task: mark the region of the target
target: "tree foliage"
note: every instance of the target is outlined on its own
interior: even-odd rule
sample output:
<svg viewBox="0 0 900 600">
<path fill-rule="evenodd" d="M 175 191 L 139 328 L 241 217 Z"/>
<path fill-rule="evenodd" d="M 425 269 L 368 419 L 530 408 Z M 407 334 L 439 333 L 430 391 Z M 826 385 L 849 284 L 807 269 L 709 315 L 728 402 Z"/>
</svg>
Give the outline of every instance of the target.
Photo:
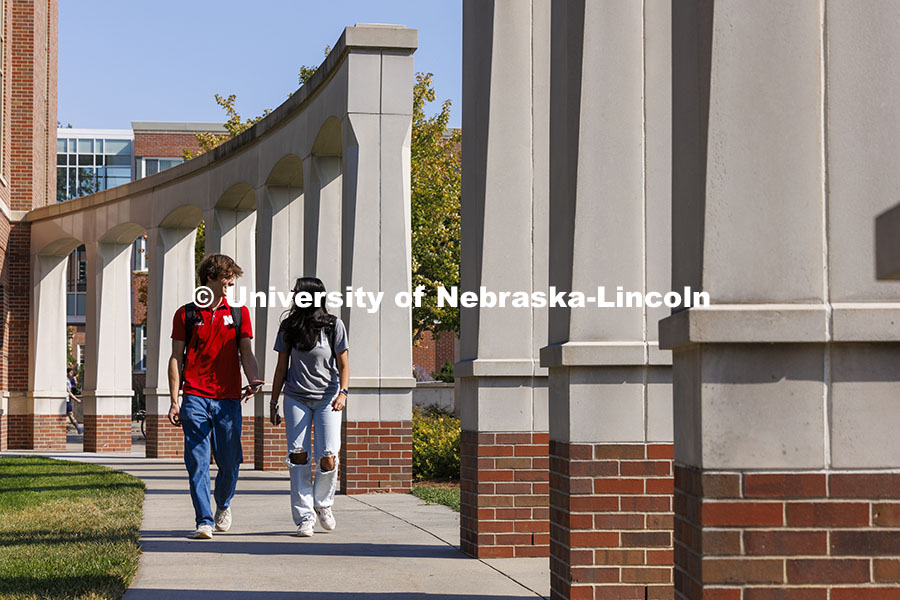
<svg viewBox="0 0 900 600">
<path fill-rule="evenodd" d="M 236 95 L 231 93 L 226 97 L 215 94 L 216 103 L 224 109 L 228 118 L 223 125 L 226 130 L 227 134 L 216 134 L 208 132 L 199 132 L 194 134 L 200 148 L 196 153 L 188 149 L 183 149 L 182 153 L 184 160 L 189 160 L 211 150 L 224 142 L 237 136 L 257 123 L 271 112 L 268 108 L 263 111 L 262 115 L 256 117 L 243 120 L 235 107 Z"/>
<path fill-rule="evenodd" d="M 461 151 L 461 130 L 447 131 L 451 103 L 449 99 L 444 101 L 439 112 L 429 117 L 425 112 L 426 104 L 434 101 L 436 96 L 432 85 L 433 73 L 417 73 L 414 88 L 411 145 L 411 218 L 412 240 L 412 287 L 423 285 L 427 291 L 422 307 L 413 309 L 414 339 L 418 340 L 424 330 L 432 329 L 434 333 L 459 331 L 459 308 L 437 307 L 436 287 L 459 286 L 460 236 Z"/>
</svg>

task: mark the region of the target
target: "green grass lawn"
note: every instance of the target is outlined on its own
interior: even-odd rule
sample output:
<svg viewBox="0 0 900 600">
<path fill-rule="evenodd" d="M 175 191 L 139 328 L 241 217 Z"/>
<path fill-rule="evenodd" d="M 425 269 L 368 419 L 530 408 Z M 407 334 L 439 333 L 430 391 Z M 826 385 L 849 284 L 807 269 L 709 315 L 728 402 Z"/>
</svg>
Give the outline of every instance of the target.
<svg viewBox="0 0 900 600">
<path fill-rule="evenodd" d="M 415 496 L 430 503 L 441 504 L 449 507 L 458 513 L 460 509 L 460 491 L 458 482 L 449 482 L 421 481 L 413 484 L 411 493 Z"/>
<path fill-rule="evenodd" d="M 138 543 L 144 492 L 144 484 L 135 477 L 100 466 L 34 457 L 0 457 L 0 598 L 11 599 L 62 598 L 95 599 L 121 597 L 136 572 L 140 550 Z"/>
</svg>

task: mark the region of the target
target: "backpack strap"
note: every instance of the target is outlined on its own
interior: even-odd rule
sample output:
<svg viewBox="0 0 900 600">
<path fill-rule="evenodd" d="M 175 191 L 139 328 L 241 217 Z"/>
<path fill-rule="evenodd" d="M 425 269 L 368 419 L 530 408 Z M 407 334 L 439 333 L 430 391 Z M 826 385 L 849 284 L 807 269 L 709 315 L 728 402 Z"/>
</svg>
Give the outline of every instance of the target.
<svg viewBox="0 0 900 600">
<path fill-rule="evenodd" d="M 195 302 L 190 302 L 184 306 L 185 343 L 183 353 L 182 361 L 181 384 L 179 385 L 183 386 L 184 380 L 184 371 L 186 368 L 188 353 L 188 349 L 193 337 L 194 329 L 196 324 L 197 312 Z"/>
<path fill-rule="evenodd" d="M 240 349 L 242 314 L 242 306 L 233 306 L 230 307 L 232 319 L 232 323 L 235 330 L 235 335 L 237 351 L 239 360 L 241 352 Z"/>
</svg>

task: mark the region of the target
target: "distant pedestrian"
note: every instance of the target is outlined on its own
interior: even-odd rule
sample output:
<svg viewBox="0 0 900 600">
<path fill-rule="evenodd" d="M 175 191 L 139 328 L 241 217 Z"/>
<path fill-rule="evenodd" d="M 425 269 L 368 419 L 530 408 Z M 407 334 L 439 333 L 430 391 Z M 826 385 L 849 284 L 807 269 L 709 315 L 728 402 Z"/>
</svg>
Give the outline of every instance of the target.
<svg viewBox="0 0 900 600">
<path fill-rule="evenodd" d="M 283 387 L 285 398 L 284 410 L 288 455 L 285 461 L 290 473 L 292 516 L 300 537 L 313 536 L 317 516 L 324 530 L 334 530 L 336 523 L 332 510 L 337 483 L 337 459 L 340 449 L 341 412 L 345 407 L 348 395 L 349 371 L 347 334 L 343 322 L 320 306 L 301 308 L 294 303 L 280 325 L 274 348 L 279 354 L 274 376 L 270 413 L 271 422 L 278 426 L 280 419 L 278 412 L 279 400 Z M 314 299 L 319 292 L 324 299 L 325 288 L 320 279 L 305 277 L 297 280 L 293 294 L 308 292 Z M 310 454 L 310 437 L 315 427 L 313 453 L 317 467 L 314 482 Z"/>
<path fill-rule="evenodd" d="M 69 421 L 75 427 L 77 434 L 82 434 L 83 430 L 74 417 L 72 401 L 82 403 L 81 399 L 76 396 L 75 394 L 77 390 L 77 382 L 75 378 L 75 372 L 74 368 L 70 367 L 67 369 L 66 388 L 67 386 L 66 408 L 66 415 Z"/>
<path fill-rule="evenodd" d="M 212 291 L 212 302 L 206 307 L 201 307 L 192 302 L 178 309 L 174 316 L 172 334 L 172 351 L 168 369 L 171 403 L 168 418 L 173 425 L 181 425 L 184 432 L 184 460 L 188 472 L 196 525 L 193 537 L 199 539 L 212 539 L 214 527 L 224 533 L 232 524 L 231 501 L 235 492 L 240 464 L 243 460 L 241 443 L 242 403 L 256 393 L 264 382 L 258 378 L 258 366 L 251 347 L 252 329 L 248 307 L 230 307 L 225 296 L 226 291 L 242 273 L 242 269 L 227 255 L 207 255 L 198 268 L 199 283 Z M 215 459 L 218 470 L 214 492 L 217 508 L 213 515 L 210 499 L 210 451 Z M 250 385 L 241 388 L 241 367 Z M 178 403 L 179 387 L 183 396 L 182 405 Z"/>
</svg>

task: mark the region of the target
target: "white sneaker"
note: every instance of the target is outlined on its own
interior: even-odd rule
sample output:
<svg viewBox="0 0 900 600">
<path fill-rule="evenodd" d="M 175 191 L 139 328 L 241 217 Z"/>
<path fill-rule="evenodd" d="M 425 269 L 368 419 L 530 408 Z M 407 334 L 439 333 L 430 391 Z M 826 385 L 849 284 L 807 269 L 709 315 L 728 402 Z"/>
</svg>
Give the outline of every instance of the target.
<svg viewBox="0 0 900 600">
<path fill-rule="evenodd" d="M 217 510 L 215 514 L 215 527 L 218 532 L 226 532 L 230 529 L 232 522 L 232 516 L 230 507 L 223 510 Z"/>
<path fill-rule="evenodd" d="M 301 521 L 296 534 L 299 537 L 312 537 L 314 534 L 314 526 L 316 520 L 314 516 L 310 516 Z"/>
<path fill-rule="evenodd" d="M 331 507 L 316 507 L 315 509 L 323 529 L 330 531 L 335 529 L 336 521 L 333 515 Z"/>
<path fill-rule="evenodd" d="M 192 536 L 195 539 L 213 539 L 213 527 L 207 524 L 203 524 L 198 526 L 196 530 Z"/>
</svg>

